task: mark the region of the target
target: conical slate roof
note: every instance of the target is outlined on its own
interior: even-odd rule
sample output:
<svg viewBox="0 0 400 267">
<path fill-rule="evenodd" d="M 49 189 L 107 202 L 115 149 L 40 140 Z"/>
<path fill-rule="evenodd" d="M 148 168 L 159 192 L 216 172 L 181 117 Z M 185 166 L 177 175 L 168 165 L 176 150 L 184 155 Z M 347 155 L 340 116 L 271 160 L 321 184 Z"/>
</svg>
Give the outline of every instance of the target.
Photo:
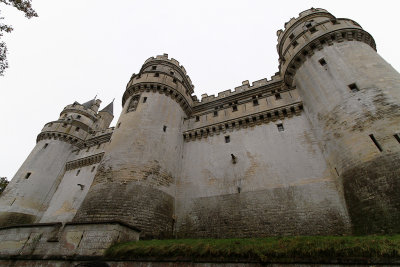
<svg viewBox="0 0 400 267">
<path fill-rule="evenodd" d="M 102 112 L 107 112 L 111 114 L 112 116 L 113 114 L 113 104 L 114 100 L 105 107 L 101 110 L 99 111 Z"/>
<path fill-rule="evenodd" d="M 85 108 L 91 108 L 93 104 L 94 106 L 95 102 L 95 99 L 93 99 L 91 100 L 86 102 L 82 104 Z"/>
</svg>

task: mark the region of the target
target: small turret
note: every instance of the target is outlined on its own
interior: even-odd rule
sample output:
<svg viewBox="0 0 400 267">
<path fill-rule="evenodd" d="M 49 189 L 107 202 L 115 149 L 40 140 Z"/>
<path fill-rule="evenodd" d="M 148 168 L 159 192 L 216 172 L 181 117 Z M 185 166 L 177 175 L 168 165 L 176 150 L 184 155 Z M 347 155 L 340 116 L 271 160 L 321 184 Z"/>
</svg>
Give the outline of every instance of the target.
<svg viewBox="0 0 400 267">
<path fill-rule="evenodd" d="M 101 110 L 99 112 L 100 119 L 99 126 L 102 129 L 104 129 L 108 128 L 112 121 L 114 117 L 113 112 L 113 106 L 114 100 Z"/>
</svg>

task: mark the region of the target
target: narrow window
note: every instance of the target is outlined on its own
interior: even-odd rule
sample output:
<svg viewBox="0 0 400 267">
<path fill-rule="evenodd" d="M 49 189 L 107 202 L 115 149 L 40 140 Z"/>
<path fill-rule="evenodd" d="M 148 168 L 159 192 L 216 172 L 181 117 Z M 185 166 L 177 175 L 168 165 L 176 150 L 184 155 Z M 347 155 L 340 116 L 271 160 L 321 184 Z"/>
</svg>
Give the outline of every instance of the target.
<svg viewBox="0 0 400 267">
<path fill-rule="evenodd" d="M 78 176 L 80 172 L 80 170 L 78 170 L 76 174 L 76 176 Z"/>
<path fill-rule="evenodd" d="M 174 78 L 173 81 L 175 83 L 178 81 Z"/>
<path fill-rule="evenodd" d="M 120 121 L 117 125 L 117 128 L 119 128 L 121 124 L 121 123 Z"/>
<path fill-rule="evenodd" d="M 80 119 L 81 117 L 81 115 L 77 115 L 77 119 Z"/>
<path fill-rule="evenodd" d="M 256 106 L 259 104 L 257 99 L 253 99 L 253 105 Z"/>
<path fill-rule="evenodd" d="M 293 48 L 297 46 L 298 44 L 298 42 L 297 41 L 293 41 L 292 44 Z"/>
<path fill-rule="evenodd" d="M 26 173 L 25 178 L 26 179 L 27 179 L 31 176 L 31 172 L 27 172 L 29 173 Z"/>
<path fill-rule="evenodd" d="M 167 126 L 164 125 L 163 127 L 163 131 L 166 132 Z"/>
<path fill-rule="evenodd" d="M 230 141 L 230 136 L 228 135 L 229 136 L 225 136 L 225 143 L 229 143 Z"/>
<path fill-rule="evenodd" d="M 349 85 L 348 86 L 352 92 L 356 92 L 360 90 L 359 89 L 356 84 L 357 83 L 353 83 Z"/>
<path fill-rule="evenodd" d="M 277 124 L 278 131 L 280 132 L 284 131 L 284 129 L 283 124 L 279 123 L 281 124 Z"/>
<path fill-rule="evenodd" d="M 95 166 L 93 166 L 91 170 L 92 173 L 95 169 Z"/>
<path fill-rule="evenodd" d="M 199 122 L 199 116 L 196 116 L 195 118 L 197 123 L 198 120 Z"/>
<path fill-rule="evenodd" d="M 292 40 L 293 40 L 295 36 L 294 36 L 293 32 L 291 35 L 290 33 L 289 39 Z"/>
<path fill-rule="evenodd" d="M 237 111 L 238 109 L 236 105 L 233 105 L 232 108 L 233 112 Z"/>
<path fill-rule="evenodd" d="M 275 96 L 276 101 L 277 100 L 282 99 L 281 95 L 279 94 L 281 93 L 276 93 Z"/>
<path fill-rule="evenodd" d="M 215 118 L 216 117 L 218 116 L 218 111 L 215 110 L 213 114 Z"/>
<path fill-rule="evenodd" d="M 311 27 L 310 29 L 309 27 L 309 31 L 312 33 L 315 33 L 317 31 L 315 27 Z"/>
<path fill-rule="evenodd" d="M 172 71 L 171 70 L 170 75 L 174 75 L 174 72 Z"/>
<path fill-rule="evenodd" d="M 383 150 L 379 143 L 378 142 L 375 138 L 373 134 L 370 134 L 369 136 L 374 143 L 376 147 L 377 147 L 380 152 L 384 151 Z"/>
<path fill-rule="evenodd" d="M 306 22 L 305 26 L 308 28 L 311 28 L 312 26 L 312 21 L 307 21 L 309 22 Z"/>
<path fill-rule="evenodd" d="M 146 103 L 147 99 L 147 97 L 144 97 L 143 99 L 143 103 Z"/>
<path fill-rule="evenodd" d="M 77 132 L 79 132 L 80 128 L 78 127 L 76 127 L 75 130 Z"/>
<path fill-rule="evenodd" d="M 65 127 L 68 125 L 65 123 L 64 122 L 62 126 Z"/>
<path fill-rule="evenodd" d="M 399 134 L 395 134 L 394 136 L 396 140 L 400 143 L 400 135 Z"/>
<path fill-rule="evenodd" d="M 325 59 L 323 58 L 319 59 L 319 61 L 320 65 L 324 66 L 328 64 L 327 63 Z"/>
<path fill-rule="evenodd" d="M 156 73 L 155 72 L 154 77 L 159 77 L 159 73 Z"/>
<path fill-rule="evenodd" d="M 48 147 L 48 143 L 45 143 L 44 147 L 43 145 L 43 149 L 46 149 Z"/>
<path fill-rule="evenodd" d="M 152 66 L 152 70 L 156 70 L 157 66 Z"/>
</svg>

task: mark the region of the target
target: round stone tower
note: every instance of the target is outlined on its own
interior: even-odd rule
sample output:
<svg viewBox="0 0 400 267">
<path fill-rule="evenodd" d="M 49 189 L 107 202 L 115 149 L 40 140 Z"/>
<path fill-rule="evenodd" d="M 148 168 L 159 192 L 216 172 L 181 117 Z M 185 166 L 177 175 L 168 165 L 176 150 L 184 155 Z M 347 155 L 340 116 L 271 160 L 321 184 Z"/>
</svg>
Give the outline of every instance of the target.
<svg viewBox="0 0 400 267">
<path fill-rule="evenodd" d="M 175 182 L 180 170 L 180 164 L 182 153 L 183 140 L 181 127 L 184 119 L 190 112 L 193 101 L 191 97 L 194 87 L 184 68 L 174 59 L 168 59 L 168 55 L 159 56 L 146 60 L 139 73 L 132 75 L 122 99 L 123 109 L 110 142 L 106 149 L 93 183 L 84 202 L 75 217 L 73 221 L 91 221 L 120 220 L 133 225 L 142 230 L 141 237 L 166 237 L 172 235 L 174 224 L 174 206 Z"/>
<path fill-rule="evenodd" d="M 354 234 L 389 233 L 400 232 L 400 167 L 400 75 L 393 67 L 377 54 L 374 39 L 354 20 L 336 18 L 324 9 L 312 8 L 299 14 L 299 18 L 293 18 L 285 24 L 285 29 L 278 31 L 278 49 L 280 65 L 280 72 L 287 86 L 296 86 L 303 100 L 305 113 L 308 117 L 325 156 L 332 169 L 332 173 L 337 176 L 343 187 L 344 196 L 351 220 Z"/>
<path fill-rule="evenodd" d="M 83 142 L 89 133 L 98 127 L 104 120 L 96 114 L 101 102 L 100 100 L 92 100 L 82 104 L 76 103 L 66 106 L 60 115 L 59 119 L 46 124 L 37 138 L 37 143 L 30 154 L 15 175 L 3 193 L 0 202 L 0 226 L 6 226 L 20 224 L 26 224 L 38 222 L 43 214 L 45 212 L 52 197 L 65 172 L 65 164 L 72 151 L 83 146 Z"/>
</svg>

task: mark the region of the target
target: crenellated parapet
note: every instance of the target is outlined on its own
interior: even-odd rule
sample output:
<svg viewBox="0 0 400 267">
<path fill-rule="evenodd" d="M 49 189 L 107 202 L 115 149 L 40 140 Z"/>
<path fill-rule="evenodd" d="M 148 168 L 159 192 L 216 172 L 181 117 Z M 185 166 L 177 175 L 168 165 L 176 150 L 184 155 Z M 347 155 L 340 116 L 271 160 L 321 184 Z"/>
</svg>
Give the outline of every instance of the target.
<svg viewBox="0 0 400 267">
<path fill-rule="evenodd" d="M 363 42 L 369 45 L 376 51 L 376 45 L 374 40 L 371 35 L 367 32 L 356 22 L 350 19 L 337 18 L 325 10 L 318 8 L 312 8 L 300 13 L 298 18 L 293 18 L 285 24 L 285 29 L 277 31 L 278 39 L 278 43 L 277 47 L 280 65 L 279 68 L 285 84 L 291 86 L 293 82 L 293 78 L 297 70 L 306 59 L 314 55 L 315 51 L 322 50 L 324 46 L 330 46 L 334 43 L 340 43 L 346 41 L 354 41 Z"/>
<path fill-rule="evenodd" d="M 67 171 L 80 168 L 83 167 L 95 164 L 100 162 L 104 154 L 104 152 L 100 153 L 92 155 L 82 158 L 70 161 L 66 163 L 65 170 Z"/>
</svg>

